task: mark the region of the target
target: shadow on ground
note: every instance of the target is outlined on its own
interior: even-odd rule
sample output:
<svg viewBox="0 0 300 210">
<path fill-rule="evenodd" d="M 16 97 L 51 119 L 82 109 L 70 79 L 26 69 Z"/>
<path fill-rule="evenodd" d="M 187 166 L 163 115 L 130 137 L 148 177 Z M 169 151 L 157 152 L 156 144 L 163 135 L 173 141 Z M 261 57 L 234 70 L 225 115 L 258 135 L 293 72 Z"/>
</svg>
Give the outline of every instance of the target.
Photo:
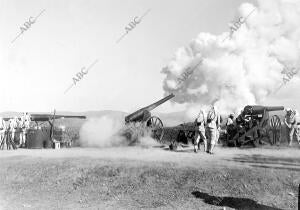
<svg viewBox="0 0 300 210">
<path fill-rule="evenodd" d="M 245 198 L 225 197 L 218 197 L 210 195 L 209 194 L 197 191 L 195 191 L 191 193 L 197 198 L 202 199 L 205 203 L 216 206 L 228 207 L 241 210 L 253 209 L 266 210 L 281 210 L 278 208 L 276 208 L 260 204 L 255 201 L 251 199 Z"/>
<path fill-rule="evenodd" d="M 300 158 L 295 158 L 279 157 L 260 155 L 240 155 L 231 159 L 227 161 L 229 161 L 240 162 L 238 163 L 248 164 L 253 167 L 264 168 L 273 169 L 277 169 L 293 171 L 300 171 Z"/>
</svg>

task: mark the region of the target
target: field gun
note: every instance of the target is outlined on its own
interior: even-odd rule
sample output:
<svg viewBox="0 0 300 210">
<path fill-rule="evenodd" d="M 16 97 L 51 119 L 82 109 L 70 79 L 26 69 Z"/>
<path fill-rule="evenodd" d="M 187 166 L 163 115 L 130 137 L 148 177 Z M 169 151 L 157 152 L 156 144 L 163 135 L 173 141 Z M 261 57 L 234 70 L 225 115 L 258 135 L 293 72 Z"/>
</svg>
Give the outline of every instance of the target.
<svg viewBox="0 0 300 210">
<path fill-rule="evenodd" d="M 235 146 L 241 146 L 250 143 L 257 147 L 263 137 L 267 137 L 267 133 L 266 129 L 268 125 L 269 117 L 269 112 L 275 111 L 279 111 L 284 110 L 284 106 L 270 106 L 250 105 L 246 105 L 240 115 L 235 120 L 236 124 L 227 127 L 227 145 L 233 144 Z"/>
<path fill-rule="evenodd" d="M 65 141 L 63 138 L 65 130 L 61 128 L 55 126 L 55 120 L 64 119 L 86 119 L 86 116 L 72 115 L 57 115 L 55 109 L 53 114 L 31 114 L 30 118 L 32 119 L 30 120 L 36 123 L 36 129 L 29 129 L 28 134 L 28 148 L 42 148 L 40 147 L 47 148 L 52 147 L 52 145 L 55 140 L 61 142 L 59 143 L 64 143 L 68 145 L 66 146 L 71 146 L 71 142 L 64 142 Z M 41 126 L 48 122 L 49 126 Z"/>
<path fill-rule="evenodd" d="M 163 124 L 160 118 L 159 118 L 155 116 L 151 116 L 151 111 L 162 104 L 169 100 L 175 96 L 174 94 L 171 94 L 154 103 L 140 109 L 130 114 L 125 117 L 125 124 L 134 123 L 132 124 L 139 123 L 146 129 L 149 129 L 151 132 L 151 136 L 158 141 L 161 141 L 163 134 L 164 130 L 163 129 Z"/>
<path fill-rule="evenodd" d="M 56 115 L 55 109 L 53 114 L 30 114 L 30 125 L 27 130 L 26 137 L 26 141 L 24 147 L 29 148 L 51 148 L 54 141 L 59 141 L 61 144 L 64 140 L 63 138 L 65 130 L 61 128 L 55 126 L 55 120 L 62 119 L 75 119 L 73 118 L 82 119 L 86 119 L 86 116 L 68 115 Z M 8 149 L 12 148 L 15 149 L 17 148 L 17 145 L 20 139 L 20 133 L 22 132 L 22 128 L 18 127 L 15 133 L 14 138 L 12 138 L 11 131 L 6 130 L 4 134 L 0 140 L 0 149 L 4 149 L 4 144 L 6 144 Z M 15 118 L 13 117 L 4 117 L 3 120 L 8 121 Z M 69 146 L 71 142 L 67 142 Z M 20 121 L 20 117 L 16 117 L 19 119 Z M 47 123 L 49 124 L 47 127 Z"/>
</svg>

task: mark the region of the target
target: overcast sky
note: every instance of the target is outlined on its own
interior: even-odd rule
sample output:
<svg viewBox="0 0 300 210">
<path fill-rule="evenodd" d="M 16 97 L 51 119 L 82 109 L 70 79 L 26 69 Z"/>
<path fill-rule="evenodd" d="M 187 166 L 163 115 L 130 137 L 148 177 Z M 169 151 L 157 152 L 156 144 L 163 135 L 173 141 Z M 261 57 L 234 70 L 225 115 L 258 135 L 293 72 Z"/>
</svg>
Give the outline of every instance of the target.
<svg viewBox="0 0 300 210">
<path fill-rule="evenodd" d="M 228 24 L 236 15 L 238 6 L 243 2 L 250 2 L 255 4 L 255 1 L 227 0 L 142 0 L 39 0 L 0 0 L 0 69 L 1 73 L 0 84 L 0 111 L 50 111 L 54 109 L 67 111 L 108 110 L 133 111 L 139 107 L 147 105 L 163 97 L 163 80 L 165 76 L 161 72 L 162 68 L 168 64 L 177 49 L 187 44 L 201 32 L 208 32 L 214 34 L 219 34 L 225 31 L 229 31 Z M 266 100 L 266 104 L 283 105 L 290 106 L 294 104 L 299 105 L 299 99 L 289 98 L 284 89 Z M 81 80 L 66 93 L 64 92 L 73 82 L 72 78 L 84 67 L 88 67 L 97 60 L 98 61 Z M 151 10 L 119 43 L 115 43 L 125 32 L 125 28 L 136 16 L 141 17 L 147 10 Z M 44 11 L 29 28 L 12 43 L 13 39 L 21 32 L 20 27 L 31 17 L 35 17 Z M 169 112 L 180 110 L 184 107 L 174 106 L 167 103 L 156 111 Z"/>
</svg>

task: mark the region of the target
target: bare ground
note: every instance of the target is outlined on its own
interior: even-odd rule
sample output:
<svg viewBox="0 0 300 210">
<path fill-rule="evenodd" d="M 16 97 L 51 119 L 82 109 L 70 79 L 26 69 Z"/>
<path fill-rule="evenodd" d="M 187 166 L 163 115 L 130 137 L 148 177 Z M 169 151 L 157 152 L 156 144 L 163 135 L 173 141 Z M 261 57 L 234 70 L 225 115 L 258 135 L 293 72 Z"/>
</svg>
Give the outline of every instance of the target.
<svg viewBox="0 0 300 210">
<path fill-rule="evenodd" d="M 226 148 L 216 148 L 214 156 L 201 152 L 194 154 L 191 147 L 184 148 L 176 152 L 169 151 L 165 148 L 155 147 L 121 147 L 117 148 L 78 148 L 55 150 L 32 150 L 0 151 L 0 208 L 5 209 L 143 209 L 225 209 L 291 209 L 297 209 L 298 186 L 300 182 L 300 148 L 280 148 L 276 147 L 248 149 Z"/>
</svg>

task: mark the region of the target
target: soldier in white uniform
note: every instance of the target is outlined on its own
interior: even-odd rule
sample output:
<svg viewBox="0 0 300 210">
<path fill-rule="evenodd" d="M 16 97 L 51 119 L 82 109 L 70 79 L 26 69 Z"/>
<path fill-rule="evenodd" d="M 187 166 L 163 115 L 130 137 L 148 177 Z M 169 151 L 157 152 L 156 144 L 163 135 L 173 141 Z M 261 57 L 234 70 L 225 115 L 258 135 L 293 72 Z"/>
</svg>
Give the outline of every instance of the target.
<svg viewBox="0 0 300 210">
<path fill-rule="evenodd" d="M 207 151 L 207 140 L 205 134 L 205 115 L 203 110 L 200 110 L 200 111 L 195 121 L 196 126 L 197 124 L 196 139 L 194 143 L 194 151 L 196 154 L 198 148 L 199 151 L 200 149 L 200 139 L 202 139 L 204 143 L 204 151 Z"/>
<path fill-rule="evenodd" d="M 207 153 L 213 154 L 213 150 L 215 145 L 217 142 L 219 137 L 220 123 L 220 116 L 217 111 L 215 106 L 212 106 L 207 116 L 207 124 L 206 131 L 208 139 L 207 144 L 208 142 L 208 148 Z"/>
<path fill-rule="evenodd" d="M 6 125 L 4 120 L 2 120 L 4 119 L 0 117 L 0 144 L 3 143 L 1 142 L 5 140 L 3 139 L 5 134 L 6 129 Z"/>
<path fill-rule="evenodd" d="M 291 147 L 294 136 L 295 135 L 298 142 L 300 145 L 300 142 L 298 130 L 297 121 L 296 117 L 297 113 L 296 110 L 293 110 L 288 108 L 287 110 L 286 108 L 286 113 L 284 122 L 286 126 L 287 130 L 288 139 L 289 143 L 289 147 L 290 145 Z"/>
<path fill-rule="evenodd" d="M 11 134 L 11 139 L 14 143 L 15 134 L 17 130 L 18 126 L 18 119 L 19 118 L 15 117 L 14 118 L 9 120 L 9 130 Z"/>
<path fill-rule="evenodd" d="M 21 118 L 21 122 L 22 132 L 20 134 L 20 145 L 21 147 L 25 147 L 26 139 L 27 132 L 30 126 L 30 115 L 27 113 L 23 113 L 23 116 Z"/>
</svg>

